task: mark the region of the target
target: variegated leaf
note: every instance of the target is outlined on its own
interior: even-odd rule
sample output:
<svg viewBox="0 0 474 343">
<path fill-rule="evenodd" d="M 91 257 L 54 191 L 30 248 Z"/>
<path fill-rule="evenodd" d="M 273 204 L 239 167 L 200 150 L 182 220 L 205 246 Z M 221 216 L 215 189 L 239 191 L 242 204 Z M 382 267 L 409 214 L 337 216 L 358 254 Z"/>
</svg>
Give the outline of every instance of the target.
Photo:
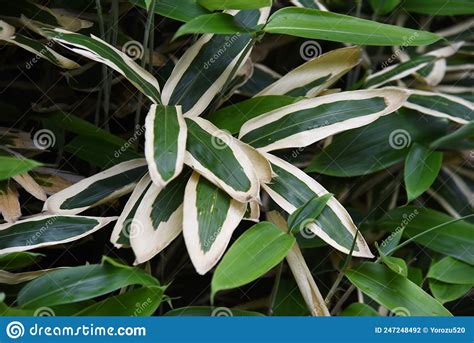
<svg viewBox="0 0 474 343">
<path fill-rule="evenodd" d="M 296 68 L 281 78 L 258 93 L 257 96 L 272 95 L 284 95 L 296 97 L 300 96 L 313 97 L 317 95 L 322 91 L 330 87 L 335 82 L 360 62 L 360 47 L 349 47 L 334 50 L 313 59 Z"/>
<path fill-rule="evenodd" d="M 1 31 L 0 35 L 0 39 L 20 47 L 60 67 L 67 69 L 74 69 L 80 67 L 77 63 L 63 56 L 56 52 L 47 45 L 43 44 L 37 40 L 31 39 L 25 36 L 15 33 L 15 28 L 4 21 L 0 20 L 0 27 Z M 27 69 L 31 67 L 30 65 L 27 65 Z"/>
<path fill-rule="evenodd" d="M 137 184 L 123 209 L 116 223 L 112 233 L 110 241 L 114 244 L 116 248 L 120 248 L 124 245 L 129 246 L 130 244 L 130 230 L 133 223 L 133 219 L 140 204 L 143 198 L 147 191 L 150 187 L 152 182 L 149 173 L 146 173 L 142 178 Z"/>
<path fill-rule="evenodd" d="M 148 163 L 150 175 L 153 181 L 157 186 L 162 187 L 179 175 L 183 169 L 186 144 L 187 130 L 185 120 L 182 114 L 181 106 L 174 106 L 152 105 L 145 121 L 146 132 L 145 137 L 145 155 Z"/>
<path fill-rule="evenodd" d="M 12 273 L 4 270 L 0 270 L 0 284 L 14 285 L 26 282 L 34 279 L 49 272 L 65 267 L 61 267 L 59 268 L 44 269 L 40 270 L 16 273 Z"/>
<path fill-rule="evenodd" d="M 233 232 L 243 218 L 246 210 L 246 204 L 237 201 L 233 199 L 219 188 L 208 181 L 197 173 L 194 173 L 186 186 L 184 206 L 183 233 L 188 252 L 192 262 L 197 272 L 202 275 L 209 271 L 219 260 L 222 256 L 231 238 Z"/>
<path fill-rule="evenodd" d="M 237 93 L 249 97 L 253 97 L 267 87 L 282 77 L 281 75 L 264 65 L 259 63 L 254 64 L 253 72 L 249 80 L 237 90 Z"/>
<path fill-rule="evenodd" d="M 367 78 L 364 86 L 369 89 L 373 88 L 377 88 L 387 83 L 401 79 L 416 72 L 432 63 L 436 63 L 436 60 L 446 58 L 454 54 L 463 43 L 457 43 L 450 46 L 441 48 L 427 53 L 426 54 L 414 57 L 404 62 L 383 68 L 382 70 L 371 75 Z"/>
<path fill-rule="evenodd" d="M 273 171 L 277 174 L 269 184 L 263 185 L 264 189 L 277 204 L 283 209 L 290 214 L 313 198 L 319 196 L 325 195 L 329 192 L 312 178 L 299 169 L 275 156 L 269 154 L 265 154 L 271 163 Z M 335 248 L 347 254 L 349 253 L 355 236 L 357 232 L 357 228 L 348 213 L 340 203 L 333 196 L 327 203 L 327 205 L 317 219 L 307 227 L 313 233 Z M 359 233 L 355 245 L 352 256 L 371 258 L 373 257 L 367 244 L 362 236 Z"/>
<path fill-rule="evenodd" d="M 24 189 L 38 200 L 45 201 L 47 200 L 47 196 L 45 190 L 27 173 L 23 173 L 25 174 L 21 174 L 14 176 L 13 175 L 13 179 Z"/>
<path fill-rule="evenodd" d="M 129 237 L 131 246 L 135 254 L 137 264 L 146 262 L 152 258 L 168 246 L 182 231 L 183 219 L 183 203 L 186 184 L 190 176 L 190 171 L 186 170 L 179 176 L 162 188 L 152 184 L 148 189 L 141 200 L 133 218 L 130 224 Z"/>
<path fill-rule="evenodd" d="M 474 119 L 474 107 L 473 103 L 458 96 L 415 90 L 407 90 L 409 96 L 404 106 L 408 108 L 413 109 L 425 114 L 437 117 L 445 118 L 461 124 L 465 124 Z"/>
<path fill-rule="evenodd" d="M 18 221 L 13 224 L 4 224 L 0 225 L 0 254 L 31 250 L 37 248 L 67 243 L 77 240 L 93 233 L 117 218 L 111 217 L 105 218 L 61 215 L 41 215 Z"/>
<path fill-rule="evenodd" d="M 308 8 L 318 9 L 324 11 L 328 11 L 328 9 L 323 5 L 321 1 L 317 0 L 290 0 L 290 1 L 294 6 Z"/>
<path fill-rule="evenodd" d="M 43 210 L 56 214 L 77 214 L 90 208 L 120 197 L 132 191 L 137 183 L 144 175 L 147 171 L 146 159 L 135 159 L 118 164 L 113 167 L 83 180 L 51 196 L 46 202 Z"/>
<path fill-rule="evenodd" d="M 141 67 L 127 55 L 99 38 L 92 35 L 90 37 L 60 29 L 53 30 L 43 30 L 50 39 L 58 42 L 65 47 L 78 54 L 106 65 L 113 69 L 128 79 L 133 85 L 150 99 L 153 103 L 160 103 L 160 88 L 158 82 L 153 75 Z"/>
<path fill-rule="evenodd" d="M 300 101 L 294 104 L 273 111 L 250 120 L 242 126 L 239 136 L 242 141 L 261 151 L 268 151 L 296 147 L 304 147 L 337 133 L 367 125 L 381 117 L 391 113 L 400 108 L 408 95 L 402 90 L 386 88 L 378 90 L 363 90 L 338 93 Z"/>
<path fill-rule="evenodd" d="M 234 68 L 240 68 L 246 59 L 241 56 L 252 41 L 252 35 L 244 33 L 231 35 L 219 35 L 205 34 L 192 46 L 185 53 L 178 62 L 163 89 L 162 96 L 164 105 L 182 105 L 185 116 L 196 117 L 203 113 L 216 96 L 224 87 Z M 265 23 L 269 13 L 269 8 L 260 10 L 236 11 L 229 11 L 241 25 L 251 27 Z M 240 60 L 241 66 L 236 65 Z"/>
<path fill-rule="evenodd" d="M 208 121 L 201 118 L 186 118 L 187 128 L 188 126 L 187 151 L 185 157 L 185 162 L 209 180 L 220 187 L 235 199 L 239 201 L 246 202 L 258 199 L 259 195 L 259 180 L 255 169 L 250 159 L 240 146 L 239 142 L 227 132 L 220 130 Z"/>
</svg>

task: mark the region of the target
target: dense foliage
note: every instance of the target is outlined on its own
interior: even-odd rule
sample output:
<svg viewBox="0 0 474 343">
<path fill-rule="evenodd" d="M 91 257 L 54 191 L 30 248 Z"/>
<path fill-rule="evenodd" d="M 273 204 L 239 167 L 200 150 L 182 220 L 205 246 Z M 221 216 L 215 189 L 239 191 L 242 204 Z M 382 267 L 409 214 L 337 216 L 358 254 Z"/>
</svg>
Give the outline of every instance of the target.
<svg viewBox="0 0 474 343">
<path fill-rule="evenodd" d="M 4 315 L 315 315 L 383 315 L 472 315 L 472 287 L 474 283 L 474 86 L 473 82 L 474 8 L 473 1 L 372 0 L 368 1 L 174 0 L 20 0 L 3 2 L 0 11 L 1 66 L 0 167 L 0 313 Z"/>
</svg>

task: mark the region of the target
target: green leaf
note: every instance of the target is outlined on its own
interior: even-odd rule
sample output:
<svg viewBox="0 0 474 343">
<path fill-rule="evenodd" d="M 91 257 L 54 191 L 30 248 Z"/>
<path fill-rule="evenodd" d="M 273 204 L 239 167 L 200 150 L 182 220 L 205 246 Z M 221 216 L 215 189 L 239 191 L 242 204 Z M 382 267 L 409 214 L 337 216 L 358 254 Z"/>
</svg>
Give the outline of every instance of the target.
<svg viewBox="0 0 474 343">
<path fill-rule="evenodd" d="M 283 209 L 290 214 L 316 196 L 323 196 L 329 192 L 315 180 L 293 165 L 275 156 L 266 153 L 265 156 L 271 163 L 272 169 L 275 175 L 270 182 L 262 185 L 263 188 L 273 200 Z M 308 228 L 313 234 L 318 236 L 333 247 L 346 254 L 350 252 L 355 236 L 357 232 L 357 228 L 348 212 L 345 209 L 333 196 L 328 201 L 327 205 L 312 225 L 311 223 Z M 359 257 L 373 258 L 369 248 L 362 235 L 358 234 L 352 255 Z"/>
<path fill-rule="evenodd" d="M 231 134 L 235 134 L 238 133 L 244 123 L 251 119 L 293 103 L 298 99 L 288 96 L 259 96 L 250 99 L 244 100 L 232 105 L 223 108 L 209 115 L 207 119 L 219 128 L 227 131 Z"/>
<path fill-rule="evenodd" d="M 449 124 L 440 119 L 429 118 L 408 110 L 403 110 L 398 113 L 383 117 L 371 124 L 361 128 L 352 130 L 335 136 L 330 144 L 319 153 L 315 157 L 305 171 L 319 173 L 333 176 L 346 177 L 365 175 L 380 171 L 403 161 L 408 153 L 411 142 L 428 143 L 446 133 Z M 352 142 L 348 146 L 347 142 Z"/>
<path fill-rule="evenodd" d="M 337 133 L 369 124 L 381 117 L 390 114 L 402 106 L 406 99 L 406 94 L 402 91 L 390 89 L 382 89 L 378 90 L 367 90 L 338 93 L 299 101 L 282 109 L 270 112 L 250 120 L 243 125 L 238 137 L 244 142 L 263 152 L 287 148 L 304 147 Z"/>
<path fill-rule="evenodd" d="M 45 202 L 44 209 L 51 213 L 62 214 L 76 214 L 103 203 L 120 197 L 132 191 L 137 183 L 148 170 L 145 159 L 135 159 L 118 164 L 111 168 L 83 180 L 53 195 Z"/>
<path fill-rule="evenodd" d="M 184 199 L 183 234 L 187 249 L 194 267 L 199 274 L 204 274 L 210 270 L 219 260 L 223 254 L 231 238 L 232 234 L 245 215 L 246 205 L 231 198 L 227 193 L 223 191 L 217 186 L 211 183 L 197 173 L 193 173 L 186 187 Z"/>
<path fill-rule="evenodd" d="M 284 34 L 313 39 L 320 39 L 339 42 L 366 45 L 379 45 L 383 46 L 398 45 L 408 45 L 412 46 L 427 45 L 438 41 L 441 37 L 429 32 L 414 30 L 397 26 L 390 25 L 340 14 L 311 9 L 288 7 L 279 10 L 270 17 L 268 24 L 264 27 L 264 31 L 272 33 Z M 411 37 L 410 41 L 405 37 Z"/>
<path fill-rule="evenodd" d="M 98 264 L 88 265 L 57 270 L 41 276 L 25 285 L 20 291 L 18 295 L 18 304 L 23 307 L 28 308 L 35 308 L 77 302 L 97 297 L 130 285 L 159 286 L 159 282 L 154 278 L 140 269 L 123 265 L 105 258 L 102 264 Z"/>
<path fill-rule="evenodd" d="M 280 78 L 282 76 L 266 66 L 262 64 L 257 63 L 253 65 L 253 72 L 250 78 L 238 89 L 238 93 L 248 97 L 253 97 L 255 96 L 264 89 Z"/>
<path fill-rule="evenodd" d="M 211 289 L 211 299 L 219 291 L 239 287 L 249 283 L 255 280 L 270 270 L 283 260 L 295 242 L 294 237 L 286 234 L 273 224 L 268 222 L 262 222 L 255 225 L 240 236 L 227 252 L 217 267 L 212 278 Z"/>
<path fill-rule="evenodd" d="M 408 275 L 408 269 L 406 263 L 403 259 L 389 256 L 381 255 L 381 259 L 384 264 L 392 270 L 398 274 L 403 275 L 401 276 L 407 277 Z"/>
<path fill-rule="evenodd" d="M 9 270 L 20 269 L 22 268 L 38 262 L 44 255 L 43 254 L 28 252 L 14 252 L 12 253 L 4 254 L 0 255 L 0 270 Z"/>
<path fill-rule="evenodd" d="M 447 283 L 460 284 L 470 285 L 474 285 L 474 266 L 458 260 L 448 256 L 442 259 L 431 266 L 426 277 L 430 278 Z"/>
<path fill-rule="evenodd" d="M 151 316 L 158 308 L 162 300 L 164 291 L 164 287 L 158 286 L 148 286 L 126 292 L 122 294 L 111 296 L 104 300 L 96 303 L 74 314 L 74 316 Z"/>
<path fill-rule="evenodd" d="M 379 316 L 378 312 L 368 305 L 363 303 L 352 303 L 340 313 L 340 316 Z"/>
<path fill-rule="evenodd" d="M 231 309 L 223 307 L 218 307 L 196 306 L 186 306 L 188 307 L 178 308 L 168 312 L 163 316 L 207 316 L 205 317 L 214 316 L 221 316 L 225 317 L 232 316 L 263 316 L 263 314 L 256 312 L 239 310 L 237 309 Z"/>
<path fill-rule="evenodd" d="M 272 0 L 255 0 L 251 1 L 245 0 L 196 0 L 200 5 L 211 11 L 232 9 L 235 10 L 246 10 L 255 9 L 272 6 Z"/>
<path fill-rule="evenodd" d="M 25 173 L 33 169 L 42 165 L 41 163 L 29 159 L 10 156 L 0 156 L 0 180 L 6 180 L 14 176 Z"/>
<path fill-rule="evenodd" d="M 288 219 L 288 225 L 290 229 L 290 233 L 296 234 L 303 230 L 307 225 L 314 222 L 319 216 L 325 208 L 327 203 L 333 194 L 329 193 L 321 196 L 316 196 L 300 207 L 292 213 L 290 215 Z"/>
<path fill-rule="evenodd" d="M 208 11 L 197 3 L 197 0 L 180 0 L 178 3 L 174 0 L 160 0 L 155 2 L 154 12 L 165 17 L 185 22 L 189 21 L 199 16 L 210 13 Z M 146 0 L 129 0 L 129 2 L 137 6 L 147 9 Z"/>
<path fill-rule="evenodd" d="M 402 0 L 370 0 L 369 2 L 374 11 L 377 15 L 385 15 L 389 13 L 395 9 L 401 1 Z"/>
<path fill-rule="evenodd" d="M 415 242 L 435 251 L 455 258 L 470 264 L 474 266 L 474 237 L 472 233 L 474 229 L 474 224 L 463 221 L 458 221 L 442 227 L 431 234 L 423 235 L 415 239 Z M 424 232 L 429 229 L 442 224 L 455 219 L 443 213 L 427 208 L 419 208 L 411 206 L 407 206 L 391 210 L 377 222 L 377 227 L 386 230 L 395 230 L 399 227 L 404 227 L 404 232 L 403 236 L 409 238 Z"/>
<path fill-rule="evenodd" d="M 436 300 L 429 295 L 419 287 L 405 277 L 380 264 L 365 262 L 347 271 L 346 275 L 351 282 L 364 293 L 391 311 L 399 315 L 422 316 L 451 316 L 450 312 L 446 309 Z"/>
<path fill-rule="evenodd" d="M 17 221 L 11 224 L 9 223 L 0 225 L 0 254 L 30 250 L 41 247 L 62 244 L 77 240 L 93 233 L 106 225 L 116 219 L 113 217 L 93 217 L 71 216 L 45 215 L 39 215 L 22 220 Z"/>
<path fill-rule="evenodd" d="M 148 164 L 150 175 L 152 180 L 157 186 L 162 187 L 178 176 L 182 172 L 184 164 L 184 157 L 186 149 L 187 129 L 185 121 L 180 106 L 174 106 L 152 105 L 145 121 L 146 132 L 145 139 L 145 154 Z"/>
<path fill-rule="evenodd" d="M 455 300 L 463 296 L 470 291 L 473 285 L 465 285 L 446 283 L 437 280 L 431 279 L 429 282 L 429 286 L 433 296 L 441 302 L 444 303 Z"/>
<path fill-rule="evenodd" d="M 467 138 L 474 138 L 474 121 L 470 121 L 470 122 L 462 126 L 456 130 L 434 141 L 430 145 L 430 149 L 445 148 L 456 148 L 456 143 L 457 143 Z"/>
<path fill-rule="evenodd" d="M 180 27 L 176 32 L 173 38 L 174 39 L 187 34 L 209 33 L 218 34 L 230 34 L 247 33 L 253 31 L 252 29 L 241 26 L 232 15 L 225 13 L 211 13 L 213 14 L 208 14 L 197 17 L 189 21 Z"/>
<path fill-rule="evenodd" d="M 442 165 L 443 155 L 442 153 L 433 151 L 419 144 L 415 143 L 411 147 L 409 152 L 406 158 L 404 172 L 404 177 L 407 194 L 408 202 L 412 201 L 429 189 L 437 177 Z"/>
<path fill-rule="evenodd" d="M 404 9 L 410 12 L 417 13 L 433 15 L 438 16 L 461 15 L 474 14 L 474 3 L 470 0 L 432 0 L 428 1 L 424 0 L 406 0 L 403 4 Z"/>
</svg>

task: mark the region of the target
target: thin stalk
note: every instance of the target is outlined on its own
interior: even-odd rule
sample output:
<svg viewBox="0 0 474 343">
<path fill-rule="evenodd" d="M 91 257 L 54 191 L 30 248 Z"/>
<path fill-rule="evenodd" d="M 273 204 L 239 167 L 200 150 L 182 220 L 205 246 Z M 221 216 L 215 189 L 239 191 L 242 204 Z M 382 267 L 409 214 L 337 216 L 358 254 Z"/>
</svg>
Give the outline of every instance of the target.
<svg viewBox="0 0 474 343">
<path fill-rule="evenodd" d="M 156 0 L 152 0 L 148 9 L 148 14 L 145 26 L 144 37 L 142 46 L 145 51 L 149 44 L 150 34 L 151 30 L 154 30 L 153 24 L 154 18 L 154 11 Z M 143 99 L 143 95 L 144 94 L 140 93 L 138 98 L 138 102 L 136 111 L 135 116 L 135 128 L 140 124 L 140 116 L 142 108 Z M 140 62 L 141 67 L 145 68 L 146 64 L 146 56 Z M 151 59 L 149 62 L 151 63 Z"/>
<path fill-rule="evenodd" d="M 283 260 L 279 265 L 276 274 L 275 278 L 275 282 L 270 296 L 270 299 L 268 311 L 268 315 L 271 316 L 273 313 L 274 308 L 277 295 L 279 287 L 283 269 Z"/>
<path fill-rule="evenodd" d="M 96 0 L 96 7 L 99 24 L 99 28 L 101 39 L 105 40 L 106 39 L 105 34 L 105 25 L 101 3 L 101 0 Z M 105 98 L 105 94 L 103 94 L 102 89 L 105 87 L 101 87 L 101 92 L 99 92 L 98 102 L 99 104 L 97 112 L 96 110 L 95 122 L 96 126 L 100 126 L 100 108 L 101 108 L 100 104 L 102 100 L 102 96 L 104 95 L 104 99 Z M 102 72 L 104 80 L 107 80 L 107 69 L 106 65 L 102 65 Z"/>
</svg>

